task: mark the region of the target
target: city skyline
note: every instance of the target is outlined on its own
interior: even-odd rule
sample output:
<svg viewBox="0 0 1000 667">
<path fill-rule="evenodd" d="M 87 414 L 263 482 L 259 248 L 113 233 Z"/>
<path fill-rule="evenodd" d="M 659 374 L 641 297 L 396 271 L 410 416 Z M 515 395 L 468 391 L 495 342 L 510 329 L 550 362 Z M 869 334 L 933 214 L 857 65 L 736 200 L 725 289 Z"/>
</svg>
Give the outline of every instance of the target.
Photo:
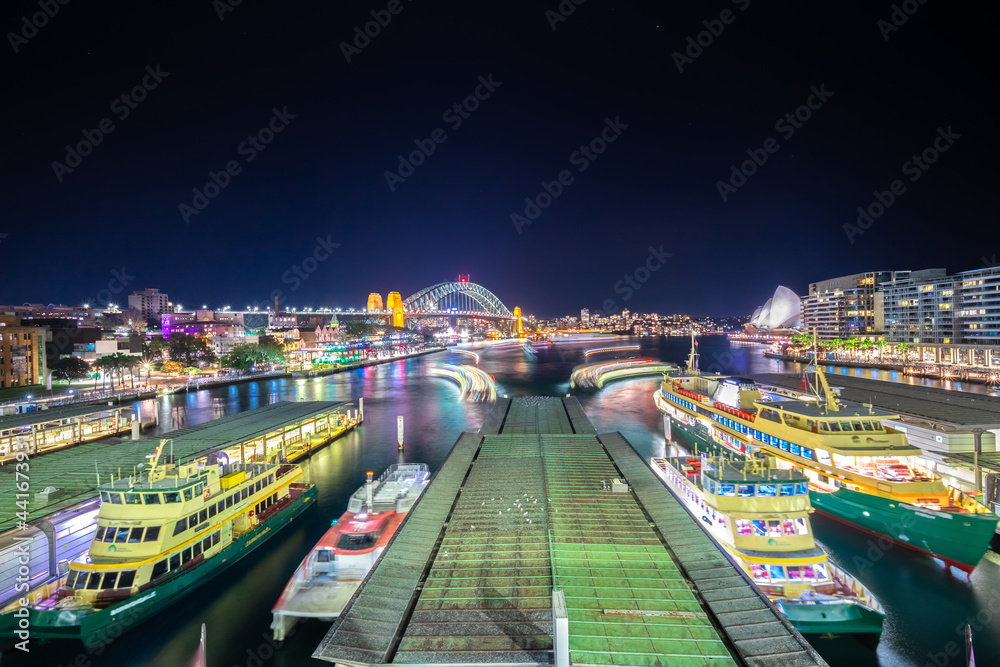
<svg viewBox="0 0 1000 667">
<path fill-rule="evenodd" d="M 38 257 L 33 229 L 44 230 L 46 271 L 7 271 L 0 301 L 71 303 L 106 287 L 115 271 L 136 276 L 129 289 L 157 284 L 187 298 L 240 305 L 270 301 L 276 289 L 299 307 L 334 300 L 361 304 L 370 291 L 406 293 L 465 273 L 526 312 L 545 313 L 625 299 L 620 282 L 642 270 L 652 253 L 665 258 L 627 301 L 633 311 L 747 314 L 781 283 L 801 294 L 811 280 L 875 268 L 967 270 L 994 261 L 995 249 L 937 230 L 954 219 L 969 230 L 990 225 L 995 136 L 988 104 L 985 21 L 972 21 L 960 8 L 920 6 L 897 17 L 892 5 L 857 4 L 788 10 L 742 1 L 681 7 L 540 4 L 497 12 L 457 5 L 311 8 L 298 18 L 285 9 L 224 3 L 191 9 L 131 7 L 110 15 L 66 5 L 40 27 L 31 23 L 36 4 L 16 8 L 9 23 L 10 87 L 18 93 L 4 111 L 11 135 L 5 170 L 8 212 L 0 243 L 12 257 Z"/>
</svg>

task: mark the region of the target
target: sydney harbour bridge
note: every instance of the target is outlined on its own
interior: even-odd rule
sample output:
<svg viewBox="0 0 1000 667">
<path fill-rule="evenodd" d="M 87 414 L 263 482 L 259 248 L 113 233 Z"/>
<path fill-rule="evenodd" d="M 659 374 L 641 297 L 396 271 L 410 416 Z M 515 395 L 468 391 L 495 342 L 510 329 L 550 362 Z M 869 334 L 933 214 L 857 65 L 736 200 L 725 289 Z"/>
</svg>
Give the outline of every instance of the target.
<svg viewBox="0 0 1000 667">
<path fill-rule="evenodd" d="M 403 300 L 399 292 L 390 292 L 384 302 L 380 293 L 369 294 L 366 312 L 367 316 L 384 317 L 386 322 L 395 326 L 415 325 L 420 319 L 449 318 L 472 318 L 513 324 L 517 331 L 521 331 L 521 312 L 518 306 L 511 311 L 494 293 L 481 285 L 471 282 L 465 276 L 456 281 L 442 282 L 422 289 Z"/>
</svg>

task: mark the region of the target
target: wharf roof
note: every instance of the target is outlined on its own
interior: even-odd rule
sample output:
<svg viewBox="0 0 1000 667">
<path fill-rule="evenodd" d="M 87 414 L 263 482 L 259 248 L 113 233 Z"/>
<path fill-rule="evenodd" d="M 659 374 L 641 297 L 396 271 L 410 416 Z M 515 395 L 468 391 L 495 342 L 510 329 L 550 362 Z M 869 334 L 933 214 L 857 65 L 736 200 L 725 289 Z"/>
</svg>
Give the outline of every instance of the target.
<svg viewBox="0 0 1000 667">
<path fill-rule="evenodd" d="M 801 666 L 826 664 L 731 560 L 719 548 L 619 433 L 597 435 L 576 399 L 530 397 L 497 401 L 479 434 L 465 432 L 313 656 L 344 665 L 519 665 L 550 664 L 553 660 L 553 592 L 562 591 L 568 615 L 570 663 L 593 665 L 706 665 Z M 623 477 L 630 487 L 626 493 L 612 491 L 604 482 Z"/>
<path fill-rule="evenodd" d="M 105 483 L 110 481 L 112 475 L 118 478 L 132 474 L 139 464 L 146 463 L 163 439 L 171 441 L 173 452 L 179 463 L 194 460 L 209 452 L 227 448 L 337 409 L 347 404 L 336 402 L 291 402 L 283 401 L 167 433 L 158 437 L 133 440 L 111 438 L 85 443 L 29 459 L 30 479 L 28 518 L 34 520 L 97 495 L 98 477 Z M 15 464 L 0 466 L 0 502 L 13 509 L 0 518 L 0 533 L 17 526 L 16 506 Z M 48 487 L 53 487 L 63 492 L 49 501 L 37 501 L 36 494 Z"/>
<path fill-rule="evenodd" d="M 37 411 L 4 416 L 0 417 L 0 433 L 12 429 L 31 427 L 32 425 L 102 414 L 125 411 L 130 412 L 134 408 L 129 404 L 112 406 L 104 405 L 87 405 L 63 406 Z"/>
<path fill-rule="evenodd" d="M 1000 427 L 1000 398 L 984 395 L 923 386 L 901 382 L 868 379 L 827 373 L 829 385 L 841 387 L 841 396 L 845 399 L 859 403 L 870 403 L 889 412 L 925 419 L 961 430 L 976 425 Z M 802 374 L 762 374 L 753 376 L 756 381 L 797 390 L 801 382 Z M 920 382 L 920 378 L 912 378 L 915 384 Z"/>
</svg>

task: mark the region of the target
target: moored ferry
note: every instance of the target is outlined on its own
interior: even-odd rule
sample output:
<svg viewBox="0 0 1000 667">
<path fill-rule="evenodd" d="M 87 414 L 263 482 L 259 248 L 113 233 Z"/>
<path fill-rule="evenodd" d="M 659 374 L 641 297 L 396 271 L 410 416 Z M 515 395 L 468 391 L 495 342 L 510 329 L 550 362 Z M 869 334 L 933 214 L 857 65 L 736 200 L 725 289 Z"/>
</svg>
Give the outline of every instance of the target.
<svg viewBox="0 0 1000 667">
<path fill-rule="evenodd" d="M 120 479 L 99 486 L 101 502 L 94 537 L 88 552 L 71 561 L 63 583 L 49 596 L 27 607 L 31 639 L 78 639 L 89 648 L 109 642 L 213 577 L 265 542 L 315 500 L 315 486 L 301 481 L 302 473 L 298 466 L 286 464 L 229 463 L 222 452 L 211 452 L 180 464 L 160 446 L 154 454 L 144 480 Z M 0 634 L 11 637 L 18 620 L 11 611 L 3 613 Z"/>
<path fill-rule="evenodd" d="M 368 481 L 351 496 L 347 510 L 330 528 L 304 559 L 293 575 L 273 609 L 272 629 L 275 640 L 283 641 L 300 618 L 314 618 L 329 621 L 338 617 L 390 540 L 429 481 L 430 473 L 426 464 L 412 463 L 391 465 L 378 480 L 372 481 L 373 473 L 368 473 Z"/>
<path fill-rule="evenodd" d="M 885 426 L 882 420 L 899 418 L 897 414 L 840 399 L 829 387 L 821 369 L 816 370 L 814 396 L 763 396 L 752 379 L 698 372 L 696 349 L 693 345 L 686 372 L 666 373 L 653 402 L 698 445 L 725 450 L 742 457 L 758 451 L 777 458 L 779 467 L 800 469 L 809 479 L 812 507 L 826 516 L 887 538 L 910 549 L 919 551 L 971 573 L 987 550 L 1000 518 L 969 494 L 944 484 L 940 477 L 920 463 L 920 449 L 909 444 L 904 433 Z"/>
<path fill-rule="evenodd" d="M 884 613 L 877 600 L 857 579 L 828 561 L 827 555 L 814 541 L 809 519 L 810 507 L 807 478 L 797 471 L 772 469 L 763 458 L 728 461 L 723 458 L 654 458 L 649 461 L 653 470 L 696 517 L 702 520 L 711 536 L 741 567 L 800 632 L 875 635 L 881 634 Z"/>
</svg>

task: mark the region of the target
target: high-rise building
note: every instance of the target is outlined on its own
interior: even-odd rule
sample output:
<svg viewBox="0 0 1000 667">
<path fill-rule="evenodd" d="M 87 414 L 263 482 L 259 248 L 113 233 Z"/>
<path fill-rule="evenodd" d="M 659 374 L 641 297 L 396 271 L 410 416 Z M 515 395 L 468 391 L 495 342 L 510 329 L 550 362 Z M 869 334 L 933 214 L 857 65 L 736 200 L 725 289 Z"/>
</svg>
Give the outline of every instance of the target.
<svg viewBox="0 0 1000 667">
<path fill-rule="evenodd" d="M 135 308 L 141 311 L 146 319 L 154 319 L 159 318 L 162 314 L 170 312 L 168 295 L 160 292 L 155 288 L 147 288 L 141 291 L 137 291 L 128 296 L 128 304 L 129 308 Z"/>
<path fill-rule="evenodd" d="M 590 311 L 586 308 L 581 309 L 580 320 L 581 324 L 588 324 L 590 320 Z"/>
<path fill-rule="evenodd" d="M 879 286 L 890 281 L 907 277 L 910 271 L 880 271 L 854 274 L 809 284 L 809 294 L 802 299 L 803 312 L 802 321 L 803 329 L 811 332 L 814 328 L 820 341 L 878 334 L 875 319 L 875 295 Z"/>
<path fill-rule="evenodd" d="M 21 387 L 39 384 L 44 381 L 46 375 L 44 342 L 45 336 L 45 327 L 22 326 L 20 318 L 14 315 L 2 314 L 0 318 L 0 388 Z"/>
</svg>

